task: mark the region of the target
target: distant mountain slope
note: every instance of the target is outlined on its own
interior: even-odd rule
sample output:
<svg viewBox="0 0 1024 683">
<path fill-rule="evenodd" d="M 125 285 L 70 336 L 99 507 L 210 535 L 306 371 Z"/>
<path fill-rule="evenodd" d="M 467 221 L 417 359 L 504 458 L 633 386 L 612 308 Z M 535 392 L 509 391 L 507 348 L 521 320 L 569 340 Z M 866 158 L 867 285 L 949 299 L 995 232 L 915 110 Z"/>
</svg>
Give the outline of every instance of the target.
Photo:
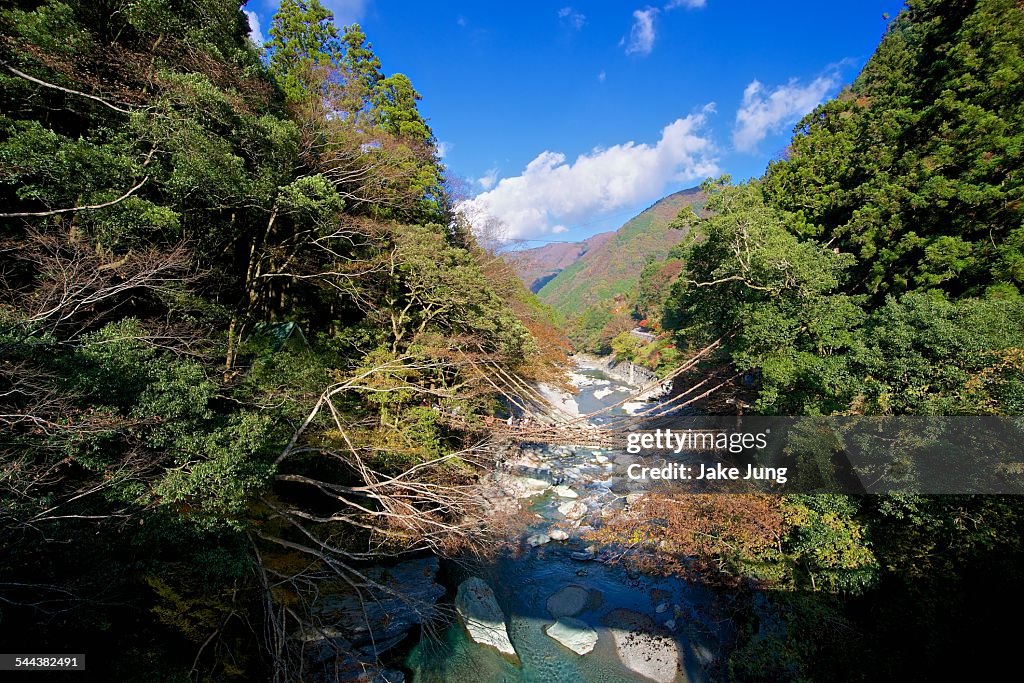
<svg viewBox="0 0 1024 683">
<path fill-rule="evenodd" d="M 552 243 L 539 247 L 505 254 L 505 258 L 531 292 L 537 293 L 548 282 L 587 253 L 603 244 L 613 236 L 614 232 L 598 233 L 581 242 L 566 242 Z"/>
<path fill-rule="evenodd" d="M 667 196 L 627 222 L 607 239 L 592 248 L 546 283 L 538 292 L 539 298 L 569 318 L 577 317 L 593 305 L 607 302 L 618 296 L 630 296 L 634 293 L 644 265 L 651 259 L 664 259 L 671 248 L 684 239 L 685 232 L 669 228 L 670 224 L 682 209 L 689 205 L 703 206 L 704 194 L 697 188 L 691 188 Z"/>
</svg>

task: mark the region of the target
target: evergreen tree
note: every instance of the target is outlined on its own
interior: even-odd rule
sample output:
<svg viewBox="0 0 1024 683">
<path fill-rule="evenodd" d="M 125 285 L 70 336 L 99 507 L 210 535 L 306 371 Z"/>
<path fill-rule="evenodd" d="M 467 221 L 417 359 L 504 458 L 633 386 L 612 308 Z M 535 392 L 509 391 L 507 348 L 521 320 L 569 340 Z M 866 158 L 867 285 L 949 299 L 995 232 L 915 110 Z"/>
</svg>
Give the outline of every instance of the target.
<svg viewBox="0 0 1024 683">
<path fill-rule="evenodd" d="M 344 47 L 333 20 L 333 14 L 323 6 L 319 0 L 282 0 L 269 29 L 270 40 L 266 43 L 270 71 L 277 78 L 288 102 L 301 102 L 309 98 L 322 96 L 324 79 L 326 74 L 337 69 L 344 58 Z"/>
</svg>

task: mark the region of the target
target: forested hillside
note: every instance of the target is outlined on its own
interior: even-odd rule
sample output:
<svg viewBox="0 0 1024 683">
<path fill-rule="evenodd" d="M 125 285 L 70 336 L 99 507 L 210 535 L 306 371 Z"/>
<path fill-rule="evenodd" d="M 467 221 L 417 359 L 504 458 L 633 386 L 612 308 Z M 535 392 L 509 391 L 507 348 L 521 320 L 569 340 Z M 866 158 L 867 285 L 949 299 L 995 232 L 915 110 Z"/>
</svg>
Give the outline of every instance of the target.
<svg viewBox="0 0 1024 683">
<path fill-rule="evenodd" d="M 698 187 L 668 195 L 627 222 L 608 239 L 604 240 L 545 284 L 538 293 L 539 299 L 563 315 L 568 334 L 579 350 L 606 353 L 610 350 L 610 342 L 618 334 L 636 326 L 635 307 L 642 270 L 653 262 L 660 262 L 685 236 L 687 227 L 673 221 L 682 208 L 692 206 L 699 210 L 705 199 Z"/>
<path fill-rule="evenodd" d="M 561 272 L 576 262 L 591 250 L 598 247 L 611 238 L 614 233 L 608 232 L 594 235 L 580 242 L 554 242 L 538 247 L 517 251 L 507 252 L 504 256 L 506 260 L 515 270 L 524 283 L 531 291 L 536 292 Z"/>
<path fill-rule="evenodd" d="M 710 364 L 725 364 L 756 379 L 754 410 L 773 415 L 1020 415 L 1024 409 L 1024 270 L 1024 176 L 1024 9 L 1014 0 L 910 0 L 854 84 L 801 120 L 784 158 L 772 163 L 763 178 L 735 186 L 726 178 L 706 183 L 707 215 L 680 214 L 691 235 L 670 257 L 682 270 L 663 300 L 662 322 L 684 353 L 721 339 L 720 351 Z M 758 609 L 729 664 L 730 675 L 747 680 L 935 680 L 964 665 L 953 652 L 1003 650 L 1008 641 L 990 619 L 991 610 L 1013 615 L 1020 607 L 1024 504 L 1018 498 L 993 496 L 899 496 L 806 495 L 732 503 L 683 499 L 665 532 L 685 534 L 679 548 L 717 562 L 717 568 L 771 590 L 771 610 Z M 836 442 L 809 433 L 798 445 L 804 473 L 828 472 Z M 768 519 L 782 525 L 782 538 L 771 536 Z M 652 503 L 648 514 L 661 518 L 666 504 Z M 700 529 L 711 530 L 715 541 L 702 541 Z M 901 475 L 912 481 L 913 462 Z"/>
<path fill-rule="evenodd" d="M 238 3 L 226 0 L 120 2 L 6 2 L 0 13 L 0 542 L 0 635 L 5 651 L 88 651 L 91 681 L 308 680 L 306 645 L 328 637 L 312 614 L 323 594 L 373 588 L 361 566 L 426 549 L 442 554 L 479 543 L 485 534 L 472 485 L 487 454 L 473 447 L 486 435 L 481 419 L 497 410 L 501 377 L 560 378 L 565 353 L 545 314 L 502 262 L 483 252 L 454 215 L 432 130 L 416 108 L 420 96 L 402 73 L 387 75 L 358 24 L 338 29 L 318 0 L 284 0 L 270 28 L 266 62 L 261 61 Z"/>
</svg>

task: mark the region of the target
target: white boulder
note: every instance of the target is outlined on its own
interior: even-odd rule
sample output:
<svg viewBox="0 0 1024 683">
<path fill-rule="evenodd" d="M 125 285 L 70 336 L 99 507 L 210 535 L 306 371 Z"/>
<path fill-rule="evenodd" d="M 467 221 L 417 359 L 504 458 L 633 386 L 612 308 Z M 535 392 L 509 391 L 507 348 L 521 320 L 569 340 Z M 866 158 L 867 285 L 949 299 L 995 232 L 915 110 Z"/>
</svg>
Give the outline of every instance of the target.
<svg viewBox="0 0 1024 683">
<path fill-rule="evenodd" d="M 658 633 L 658 629 L 650 618 L 642 614 L 625 609 L 615 609 L 606 616 L 605 623 L 610 627 L 618 655 L 624 666 L 638 674 L 659 683 L 672 683 L 676 678 L 679 669 L 680 653 L 676 641 L 672 638 Z"/>
<path fill-rule="evenodd" d="M 546 634 L 567 648 L 580 655 L 587 654 L 593 650 L 598 639 L 596 631 L 580 620 L 569 617 L 564 617 L 559 619 L 552 625 L 545 628 Z"/>
<path fill-rule="evenodd" d="M 569 487 L 564 485 L 561 485 L 553 487 L 553 492 L 557 495 L 561 497 L 573 499 L 578 498 L 579 494 L 577 493 Z"/>
<path fill-rule="evenodd" d="M 582 518 L 587 512 L 587 507 L 582 501 L 574 500 L 558 506 L 558 512 L 568 519 L 573 520 Z"/>
<path fill-rule="evenodd" d="M 496 648 L 499 652 L 511 656 L 516 656 L 516 652 L 510 641 L 506 627 L 505 617 L 490 586 L 479 577 L 472 577 L 459 584 L 455 602 L 456 610 L 462 618 L 472 640 L 477 643 Z"/>
</svg>

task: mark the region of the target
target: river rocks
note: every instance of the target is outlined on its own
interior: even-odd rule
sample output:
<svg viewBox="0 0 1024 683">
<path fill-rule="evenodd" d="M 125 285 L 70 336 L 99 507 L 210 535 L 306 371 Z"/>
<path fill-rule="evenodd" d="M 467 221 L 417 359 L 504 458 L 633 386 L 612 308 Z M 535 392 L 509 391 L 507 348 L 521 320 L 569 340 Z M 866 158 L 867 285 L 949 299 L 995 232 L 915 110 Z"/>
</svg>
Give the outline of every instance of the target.
<svg viewBox="0 0 1024 683">
<path fill-rule="evenodd" d="M 571 617 L 580 613 L 585 607 L 590 596 L 590 592 L 585 588 L 575 585 L 569 585 L 550 596 L 547 601 L 547 609 L 551 616 L 557 619 L 567 616 Z"/>
<path fill-rule="evenodd" d="M 625 509 L 627 505 L 625 500 L 623 497 L 615 496 L 611 499 L 604 503 L 604 508 L 615 511 L 621 511 Z"/>
<path fill-rule="evenodd" d="M 540 533 L 527 536 L 526 543 L 532 547 L 537 547 L 548 543 L 552 539 L 548 534 Z"/>
<path fill-rule="evenodd" d="M 567 416 L 574 417 L 579 416 L 579 407 L 573 395 L 559 390 L 546 384 L 542 383 L 538 385 L 538 392 L 543 395 L 555 412 L 560 412 Z"/>
<path fill-rule="evenodd" d="M 595 559 L 596 555 L 595 551 L 589 550 L 583 551 L 576 551 L 570 553 L 570 558 L 577 561 L 590 561 Z"/>
<path fill-rule="evenodd" d="M 569 617 L 561 617 L 554 624 L 545 628 L 545 633 L 552 638 L 577 654 L 583 655 L 593 650 L 598 639 L 596 631 L 580 620 Z"/>
<path fill-rule="evenodd" d="M 553 528 L 549 529 L 547 533 L 551 540 L 558 541 L 563 541 L 568 540 L 569 535 L 566 531 L 557 528 Z"/>
<path fill-rule="evenodd" d="M 552 485 L 548 482 L 537 478 L 514 475 L 503 474 L 499 474 L 495 476 L 498 486 L 508 495 L 517 498 L 529 498 L 546 492 Z"/>
<path fill-rule="evenodd" d="M 460 583 L 455 600 L 456 610 L 462 618 L 472 640 L 477 643 L 493 647 L 503 654 L 516 657 L 516 652 L 509 639 L 505 622 L 505 617 L 490 586 L 479 577 L 472 577 Z"/>
<path fill-rule="evenodd" d="M 390 567 L 373 566 L 362 570 L 363 574 L 379 586 L 364 587 L 360 595 L 349 591 L 322 593 L 310 608 L 320 625 L 318 629 L 305 629 L 291 636 L 305 642 L 304 652 L 305 680 L 311 683 L 325 683 L 341 680 L 361 680 L 379 683 L 404 681 L 402 672 L 383 669 L 377 664 L 379 656 L 402 642 L 412 628 L 437 614 L 434 604 L 446 590 L 434 581 L 439 569 L 438 558 L 431 557 L 403 562 Z"/>
<path fill-rule="evenodd" d="M 571 501 L 558 506 L 558 512 L 562 514 L 566 519 L 572 520 L 576 520 L 581 518 L 588 513 L 587 506 L 582 501 L 577 500 Z"/>
<path fill-rule="evenodd" d="M 635 492 L 642 492 L 646 490 L 647 485 L 641 480 L 632 479 L 628 477 L 622 477 L 616 476 L 609 489 L 616 494 L 624 495 Z"/>
<path fill-rule="evenodd" d="M 630 493 L 625 496 L 625 502 L 627 506 L 633 506 L 640 502 L 643 499 L 645 494 L 639 493 L 633 492 L 635 493 Z"/>
<path fill-rule="evenodd" d="M 517 468 L 540 469 L 545 467 L 545 461 L 539 453 L 533 450 L 527 449 L 523 449 L 507 461 L 506 465 L 511 468 Z"/>
<path fill-rule="evenodd" d="M 645 615 L 626 609 L 617 609 L 608 613 L 603 621 L 611 630 L 619 658 L 626 667 L 642 676 L 661 683 L 672 683 L 675 679 L 678 671 L 680 654 L 675 640 L 658 632 L 658 628 L 650 618 Z"/>
<path fill-rule="evenodd" d="M 361 594 L 350 592 L 326 595 L 312 605 L 312 611 L 320 623 L 334 626 L 360 654 L 374 657 L 397 645 L 406 635 L 411 628 L 434 615 L 434 604 L 446 590 L 433 580 L 439 570 L 439 562 L 435 556 L 401 563 L 392 567 L 370 567 L 362 571 L 364 575 L 381 586 L 365 588 Z"/>
<path fill-rule="evenodd" d="M 569 487 L 564 485 L 554 486 L 552 490 L 554 493 L 560 497 L 568 498 L 573 499 L 578 498 L 579 494 L 577 493 Z"/>
</svg>

